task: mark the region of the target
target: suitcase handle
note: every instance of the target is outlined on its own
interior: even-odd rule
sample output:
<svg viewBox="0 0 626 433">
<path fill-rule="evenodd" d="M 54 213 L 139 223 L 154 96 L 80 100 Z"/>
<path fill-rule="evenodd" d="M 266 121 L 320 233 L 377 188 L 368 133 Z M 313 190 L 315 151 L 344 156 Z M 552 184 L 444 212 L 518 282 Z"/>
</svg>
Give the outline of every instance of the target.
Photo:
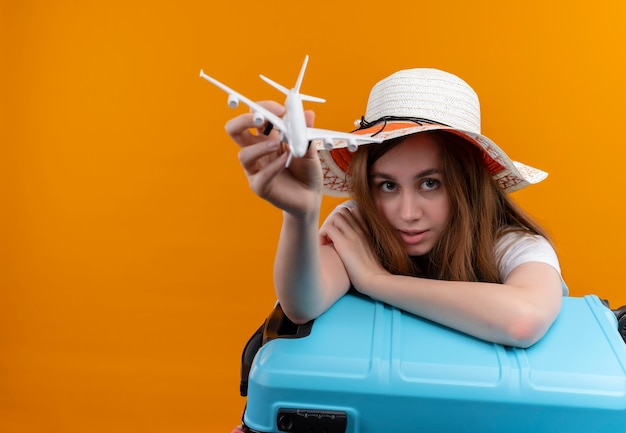
<svg viewBox="0 0 626 433">
<path fill-rule="evenodd" d="M 615 315 L 617 319 L 618 323 L 618 331 L 626 345 L 626 304 L 624 306 L 611 310 Z M 608 300 L 600 300 L 606 307 L 610 309 L 610 304 Z"/>
<path fill-rule="evenodd" d="M 301 325 L 296 324 L 289 319 L 283 311 L 281 306 L 277 303 L 273 310 L 265 321 L 263 337 L 263 344 L 278 338 L 303 338 L 310 335 L 314 320 L 313 320 Z"/>
<path fill-rule="evenodd" d="M 618 322 L 618 330 L 625 344 L 626 342 L 626 305 L 625 305 L 615 310 L 612 310 L 615 314 L 617 318 Z"/>
<path fill-rule="evenodd" d="M 272 340 L 279 338 L 302 338 L 308 336 L 311 332 L 314 321 L 314 319 L 302 325 L 298 325 L 292 322 L 284 313 L 279 303 L 277 303 L 273 310 L 263 323 L 252 335 L 247 342 L 243 350 L 242 355 L 240 374 L 240 396 L 247 396 L 248 379 L 253 360 L 261 346 Z"/>
</svg>

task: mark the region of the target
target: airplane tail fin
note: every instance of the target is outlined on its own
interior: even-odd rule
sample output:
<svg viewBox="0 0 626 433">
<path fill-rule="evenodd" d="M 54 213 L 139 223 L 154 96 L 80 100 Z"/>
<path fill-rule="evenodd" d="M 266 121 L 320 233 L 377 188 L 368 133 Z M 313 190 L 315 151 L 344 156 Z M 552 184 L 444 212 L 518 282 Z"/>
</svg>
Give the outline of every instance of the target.
<svg viewBox="0 0 626 433">
<path fill-rule="evenodd" d="M 300 94 L 300 89 L 308 61 L 308 55 L 306 55 L 302 66 L 294 89 L 300 96 L 303 101 L 323 103 L 325 102 L 325 99 L 303 94 Z M 284 94 L 287 95 L 289 94 L 289 89 L 274 81 L 260 74 L 261 79 L 270 85 Z"/>
<path fill-rule="evenodd" d="M 295 86 L 296 93 L 297 91 L 300 95 L 302 100 L 312 102 L 324 103 L 325 101 L 324 99 L 308 95 L 302 94 L 301 95 L 300 90 L 306 69 L 308 62 L 309 56 L 306 54 Z"/>
<path fill-rule="evenodd" d="M 295 87 L 296 92 L 300 93 L 300 87 L 301 87 L 305 72 L 308 62 L 309 57 L 310 56 L 306 55 L 305 56 L 298 78 Z"/>
</svg>

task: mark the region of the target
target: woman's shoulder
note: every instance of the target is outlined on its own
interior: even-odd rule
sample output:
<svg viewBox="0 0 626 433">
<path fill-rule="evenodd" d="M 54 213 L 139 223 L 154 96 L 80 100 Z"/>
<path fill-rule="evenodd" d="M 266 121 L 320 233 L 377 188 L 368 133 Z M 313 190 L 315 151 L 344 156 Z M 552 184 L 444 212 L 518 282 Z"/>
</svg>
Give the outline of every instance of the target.
<svg viewBox="0 0 626 433">
<path fill-rule="evenodd" d="M 357 207 L 357 205 L 355 201 L 353 200 L 347 200 L 337 205 L 333 211 L 334 212 L 335 212 L 339 209 L 343 208 L 347 208 L 351 209 Z"/>
<path fill-rule="evenodd" d="M 527 231 L 519 230 L 511 228 L 511 229 L 505 231 L 496 241 L 496 251 L 506 249 L 513 247 L 523 247 L 530 248 L 535 247 L 548 248 L 554 251 L 554 249 L 550 241 L 541 235 L 532 233 Z"/>
<path fill-rule="evenodd" d="M 546 263 L 553 267 L 561 274 L 560 264 L 555 249 L 549 240 L 540 235 L 518 230 L 509 230 L 502 234 L 496 243 L 495 250 L 496 259 L 498 260 L 500 275 L 503 281 L 513 269 L 523 263 L 533 261 Z"/>
<path fill-rule="evenodd" d="M 334 214 L 335 214 L 341 209 L 346 208 L 351 209 L 356 207 L 357 206 L 355 201 L 353 200 L 347 200 L 337 205 L 326 217 L 321 227 L 323 229 L 326 224 Z"/>
</svg>

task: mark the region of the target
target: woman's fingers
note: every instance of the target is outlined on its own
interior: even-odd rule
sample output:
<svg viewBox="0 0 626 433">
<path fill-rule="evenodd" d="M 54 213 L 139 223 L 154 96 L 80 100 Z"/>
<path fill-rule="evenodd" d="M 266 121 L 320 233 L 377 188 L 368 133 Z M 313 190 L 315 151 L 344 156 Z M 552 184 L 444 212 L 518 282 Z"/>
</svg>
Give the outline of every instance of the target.
<svg viewBox="0 0 626 433">
<path fill-rule="evenodd" d="M 282 150 L 282 143 L 280 143 L 278 139 L 271 139 L 251 145 L 245 146 L 239 151 L 238 156 L 240 163 L 246 172 L 250 174 L 254 174 L 271 160 L 279 156 Z"/>
<path fill-rule="evenodd" d="M 321 165 L 314 147 L 303 157 L 291 162 L 291 166 L 287 167 L 287 162 L 290 155 L 289 146 L 281 140 L 285 131 L 274 127 L 271 131 L 267 122 L 260 126 L 254 123 L 255 113 L 245 113 L 230 119 L 225 126 L 226 131 L 240 147 L 238 158 L 248 180 L 250 188 L 259 196 L 281 209 L 289 212 L 306 213 L 319 206 L 318 196 L 321 192 Z M 281 104 L 271 101 L 258 102 L 262 109 L 256 106 L 256 114 L 267 117 L 272 117 L 269 113 L 282 118 L 286 110 Z M 306 125 L 312 126 L 314 119 L 314 113 L 308 110 L 305 114 Z"/>
<path fill-rule="evenodd" d="M 332 225 L 338 229 L 342 234 L 347 235 L 347 233 L 355 233 L 362 228 L 361 224 L 360 217 L 356 208 L 352 209 L 348 208 L 340 208 L 333 217 Z"/>
<path fill-rule="evenodd" d="M 249 129 L 254 126 L 252 113 L 247 113 L 233 118 L 228 121 L 225 126 L 226 131 L 237 144 L 242 147 L 249 144 L 254 136 Z"/>
<path fill-rule="evenodd" d="M 307 127 L 313 127 L 315 118 L 315 114 L 314 111 L 310 110 L 305 110 L 304 115 L 305 113 L 305 119 Z"/>
<path fill-rule="evenodd" d="M 250 188 L 258 195 L 263 198 L 270 199 L 272 189 L 273 181 L 285 168 L 287 158 L 287 154 L 283 154 L 271 161 L 253 174 L 249 174 L 248 177 Z"/>
<path fill-rule="evenodd" d="M 255 125 L 252 112 L 239 115 L 227 121 L 225 127 L 226 131 L 239 146 L 244 147 L 267 138 L 262 134 L 267 123 L 260 127 Z M 279 117 L 284 115 L 285 110 L 282 105 L 274 101 L 263 101 L 258 104 Z M 256 129 L 256 135 L 251 131 Z"/>
</svg>

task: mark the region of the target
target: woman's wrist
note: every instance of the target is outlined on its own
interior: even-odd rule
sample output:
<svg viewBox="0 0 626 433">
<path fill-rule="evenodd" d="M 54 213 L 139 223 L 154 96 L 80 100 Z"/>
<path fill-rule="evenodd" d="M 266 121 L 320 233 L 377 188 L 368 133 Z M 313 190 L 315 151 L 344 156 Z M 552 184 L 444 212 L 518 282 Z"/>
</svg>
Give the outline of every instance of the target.
<svg viewBox="0 0 626 433">
<path fill-rule="evenodd" d="M 319 221 L 322 197 L 321 194 L 310 197 L 306 197 L 306 204 L 301 204 L 298 208 L 290 209 L 283 209 L 283 215 L 285 219 L 289 217 L 297 220 L 306 221 L 315 221 L 316 223 Z M 305 197 L 301 198 L 305 199 Z"/>
<path fill-rule="evenodd" d="M 389 285 L 389 278 L 394 276 L 385 270 L 381 269 L 380 271 L 377 270 L 362 276 L 357 283 L 353 282 L 356 289 L 361 293 L 373 298 L 377 298 L 376 294 L 383 290 L 387 286 Z"/>
</svg>

